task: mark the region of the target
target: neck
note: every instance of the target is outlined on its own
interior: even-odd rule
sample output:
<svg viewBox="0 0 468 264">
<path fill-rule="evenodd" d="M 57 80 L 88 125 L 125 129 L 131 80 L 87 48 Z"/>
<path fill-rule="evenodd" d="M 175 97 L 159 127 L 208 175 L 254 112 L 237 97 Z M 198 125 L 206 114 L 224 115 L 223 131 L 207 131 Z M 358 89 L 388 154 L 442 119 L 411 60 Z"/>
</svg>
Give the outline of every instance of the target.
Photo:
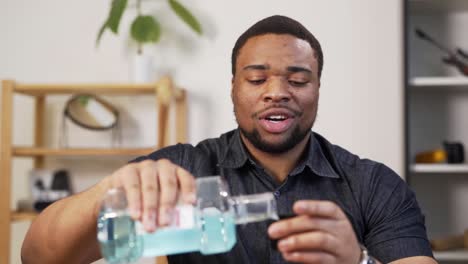
<svg viewBox="0 0 468 264">
<path fill-rule="evenodd" d="M 271 153 L 260 150 L 251 144 L 252 143 L 241 134 L 241 137 L 244 144 L 251 155 L 255 160 L 258 163 L 274 178 L 276 182 L 280 183 L 284 181 L 292 170 L 297 166 L 306 147 L 310 137 L 310 133 L 300 142 L 296 146 L 289 150 L 285 152 L 279 153 Z"/>
</svg>

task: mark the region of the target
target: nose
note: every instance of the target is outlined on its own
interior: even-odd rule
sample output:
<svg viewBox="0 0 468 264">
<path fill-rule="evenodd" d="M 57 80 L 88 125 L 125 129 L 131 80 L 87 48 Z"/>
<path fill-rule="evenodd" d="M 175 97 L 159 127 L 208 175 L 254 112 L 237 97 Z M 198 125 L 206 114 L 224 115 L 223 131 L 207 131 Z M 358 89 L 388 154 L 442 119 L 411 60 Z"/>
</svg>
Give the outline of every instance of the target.
<svg viewBox="0 0 468 264">
<path fill-rule="evenodd" d="M 287 102 L 291 99 L 291 95 L 289 91 L 289 89 L 288 82 L 282 78 L 271 78 L 265 87 L 265 91 L 263 95 L 263 101 L 266 102 Z"/>
</svg>

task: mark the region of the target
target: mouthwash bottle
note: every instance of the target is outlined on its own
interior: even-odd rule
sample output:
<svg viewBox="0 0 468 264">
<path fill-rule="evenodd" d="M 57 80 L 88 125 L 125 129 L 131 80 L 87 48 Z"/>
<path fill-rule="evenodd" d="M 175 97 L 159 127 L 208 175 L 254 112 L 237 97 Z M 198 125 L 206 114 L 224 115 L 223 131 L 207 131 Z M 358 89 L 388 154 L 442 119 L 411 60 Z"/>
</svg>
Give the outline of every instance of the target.
<svg viewBox="0 0 468 264">
<path fill-rule="evenodd" d="M 197 201 L 195 206 L 189 205 L 179 205 L 174 210 L 171 222 L 167 227 L 159 228 L 154 232 L 148 233 L 144 231 L 142 223 L 132 219 L 127 209 L 127 203 L 124 191 L 120 189 L 113 189 L 108 192 L 102 203 L 97 225 L 98 232 L 97 236 L 100 246 L 102 255 L 108 263 L 127 263 L 135 261 L 143 257 L 149 257 L 185 253 L 198 251 L 204 255 L 228 252 L 236 243 L 235 225 L 261 221 L 270 219 L 278 220 L 276 209 L 276 201 L 272 193 L 267 193 L 230 197 L 225 180 L 218 176 L 196 178 L 197 192 Z"/>
</svg>

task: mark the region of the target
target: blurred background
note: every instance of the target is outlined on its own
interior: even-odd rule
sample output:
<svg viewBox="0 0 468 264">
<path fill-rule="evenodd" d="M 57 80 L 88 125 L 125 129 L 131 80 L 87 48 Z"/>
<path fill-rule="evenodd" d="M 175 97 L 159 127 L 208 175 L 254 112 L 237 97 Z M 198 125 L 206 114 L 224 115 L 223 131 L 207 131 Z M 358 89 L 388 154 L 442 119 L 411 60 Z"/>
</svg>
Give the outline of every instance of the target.
<svg viewBox="0 0 468 264">
<path fill-rule="evenodd" d="M 318 117 L 314 129 L 333 142 L 363 157 L 383 162 L 408 181 L 420 200 L 431 237 L 461 236 L 468 225 L 468 207 L 462 202 L 468 200 L 468 170 L 463 161 L 449 165 L 447 159 L 428 162 L 437 164 L 415 164 L 414 159 L 418 153 L 443 149 L 443 141 L 467 143 L 468 122 L 465 114 L 468 110 L 468 82 L 458 68 L 441 62 L 445 53 L 426 40 L 417 37 L 413 31 L 418 27 L 454 51 L 456 46 L 468 50 L 468 36 L 463 32 L 468 20 L 468 1 L 449 0 L 445 1 L 415 0 L 407 1 L 343 0 L 321 1 L 295 0 L 291 1 L 245 0 L 232 1 L 178 0 L 198 19 L 203 33 L 198 34 L 172 12 L 167 0 L 142 0 L 141 13 L 153 16 L 159 21 L 161 33 L 158 43 L 142 46 L 146 64 L 151 66 L 146 82 L 154 83 L 164 76 L 171 76 L 174 84 L 187 91 L 187 142 L 194 144 L 206 138 L 215 137 L 236 127 L 230 95 L 231 67 L 231 50 L 238 36 L 259 19 L 276 14 L 289 16 L 304 24 L 320 41 L 324 54 L 324 67 L 321 82 L 321 94 Z M 129 1 L 120 23 L 117 35 L 108 30 L 104 32 L 97 47 L 96 40 L 100 28 L 109 15 L 111 0 L 57 1 L 0 0 L 0 79 L 31 84 L 135 83 L 135 59 L 138 47 L 130 36 L 131 24 L 137 13 L 136 1 Z M 157 115 L 154 96 L 139 95 L 135 96 L 103 96 L 120 111 L 121 148 L 149 148 L 157 145 Z M 3 230 L 10 231 L 11 239 L 1 245 L 9 249 L 10 263 L 20 263 L 20 247 L 30 221 L 10 221 L 10 211 L 18 211 L 18 202 L 30 196 L 30 172 L 34 165 L 30 158 L 13 158 L 11 174 L 3 167 L 1 178 L 9 185 L 0 187 L 9 191 L 9 205 L 0 206 Z M 74 193 L 84 190 L 124 164 L 135 156 L 120 157 L 46 157 L 44 167 L 51 169 L 65 168 L 69 172 Z M 12 127 L 2 127 L 2 131 L 11 130 L 12 145 L 27 146 L 34 144 L 34 102 L 29 95 L 14 94 Z M 48 149 L 60 148 L 58 139 L 62 131 L 63 108 L 70 96 L 61 95 L 46 97 L 43 140 Z M 81 148 L 91 147 L 106 148 L 112 146 L 111 131 L 91 132 L 68 122 L 69 146 Z M 468 262 L 468 252 L 460 250 L 439 253 L 439 260 Z"/>
</svg>

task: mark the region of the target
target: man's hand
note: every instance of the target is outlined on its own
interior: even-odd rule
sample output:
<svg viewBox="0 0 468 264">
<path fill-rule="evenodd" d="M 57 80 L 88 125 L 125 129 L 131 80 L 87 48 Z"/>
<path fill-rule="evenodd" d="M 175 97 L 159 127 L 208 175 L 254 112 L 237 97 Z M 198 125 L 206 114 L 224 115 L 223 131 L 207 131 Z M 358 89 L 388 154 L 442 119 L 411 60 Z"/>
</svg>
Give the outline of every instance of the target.
<svg viewBox="0 0 468 264">
<path fill-rule="evenodd" d="M 284 259 L 288 261 L 304 263 L 339 264 L 355 264 L 359 263 L 361 251 L 355 234 L 351 224 L 342 210 L 334 203 L 327 201 L 319 201 L 305 200 L 294 203 L 293 210 L 298 216 L 276 222 L 269 227 L 268 232 L 272 239 L 279 239 L 278 244 L 278 248 L 281 252 Z"/>
<path fill-rule="evenodd" d="M 176 204 L 178 199 L 190 203 L 195 203 L 195 179 L 189 172 L 167 160 L 163 159 L 156 161 L 150 160 L 128 164 L 102 180 L 97 184 L 85 191 L 58 201 L 47 207 L 33 222 L 22 245 L 22 263 L 90 263 L 100 258 L 99 246 L 96 237 L 96 221 L 103 196 L 108 189 L 120 187 L 125 190 L 131 215 L 135 220 L 142 220 L 146 231 L 152 232 L 159 226 L 168 224 L 168 218 L 167 214 Z"/>
<path fill-rule="evenodd" d="M 118 170 L 110 176 L 111 187 L 115 188 L 122 187 L 125 191 L 127 197 L 129 210 L 133 219 L 142 221 L 145 230 L 151 232 L 155 230 L 157 226 L 163 226 L 169 224 L 171 211 L 178 201 L 179 198 L 188 203 L 195 203 L 196 198 L 195 191 L 195 179 L 188 171 L 166 159 L 156 160 L 158 161 L 147 160 L 137 163 L 132 163 L 125 166 Z"/>
</svg>

